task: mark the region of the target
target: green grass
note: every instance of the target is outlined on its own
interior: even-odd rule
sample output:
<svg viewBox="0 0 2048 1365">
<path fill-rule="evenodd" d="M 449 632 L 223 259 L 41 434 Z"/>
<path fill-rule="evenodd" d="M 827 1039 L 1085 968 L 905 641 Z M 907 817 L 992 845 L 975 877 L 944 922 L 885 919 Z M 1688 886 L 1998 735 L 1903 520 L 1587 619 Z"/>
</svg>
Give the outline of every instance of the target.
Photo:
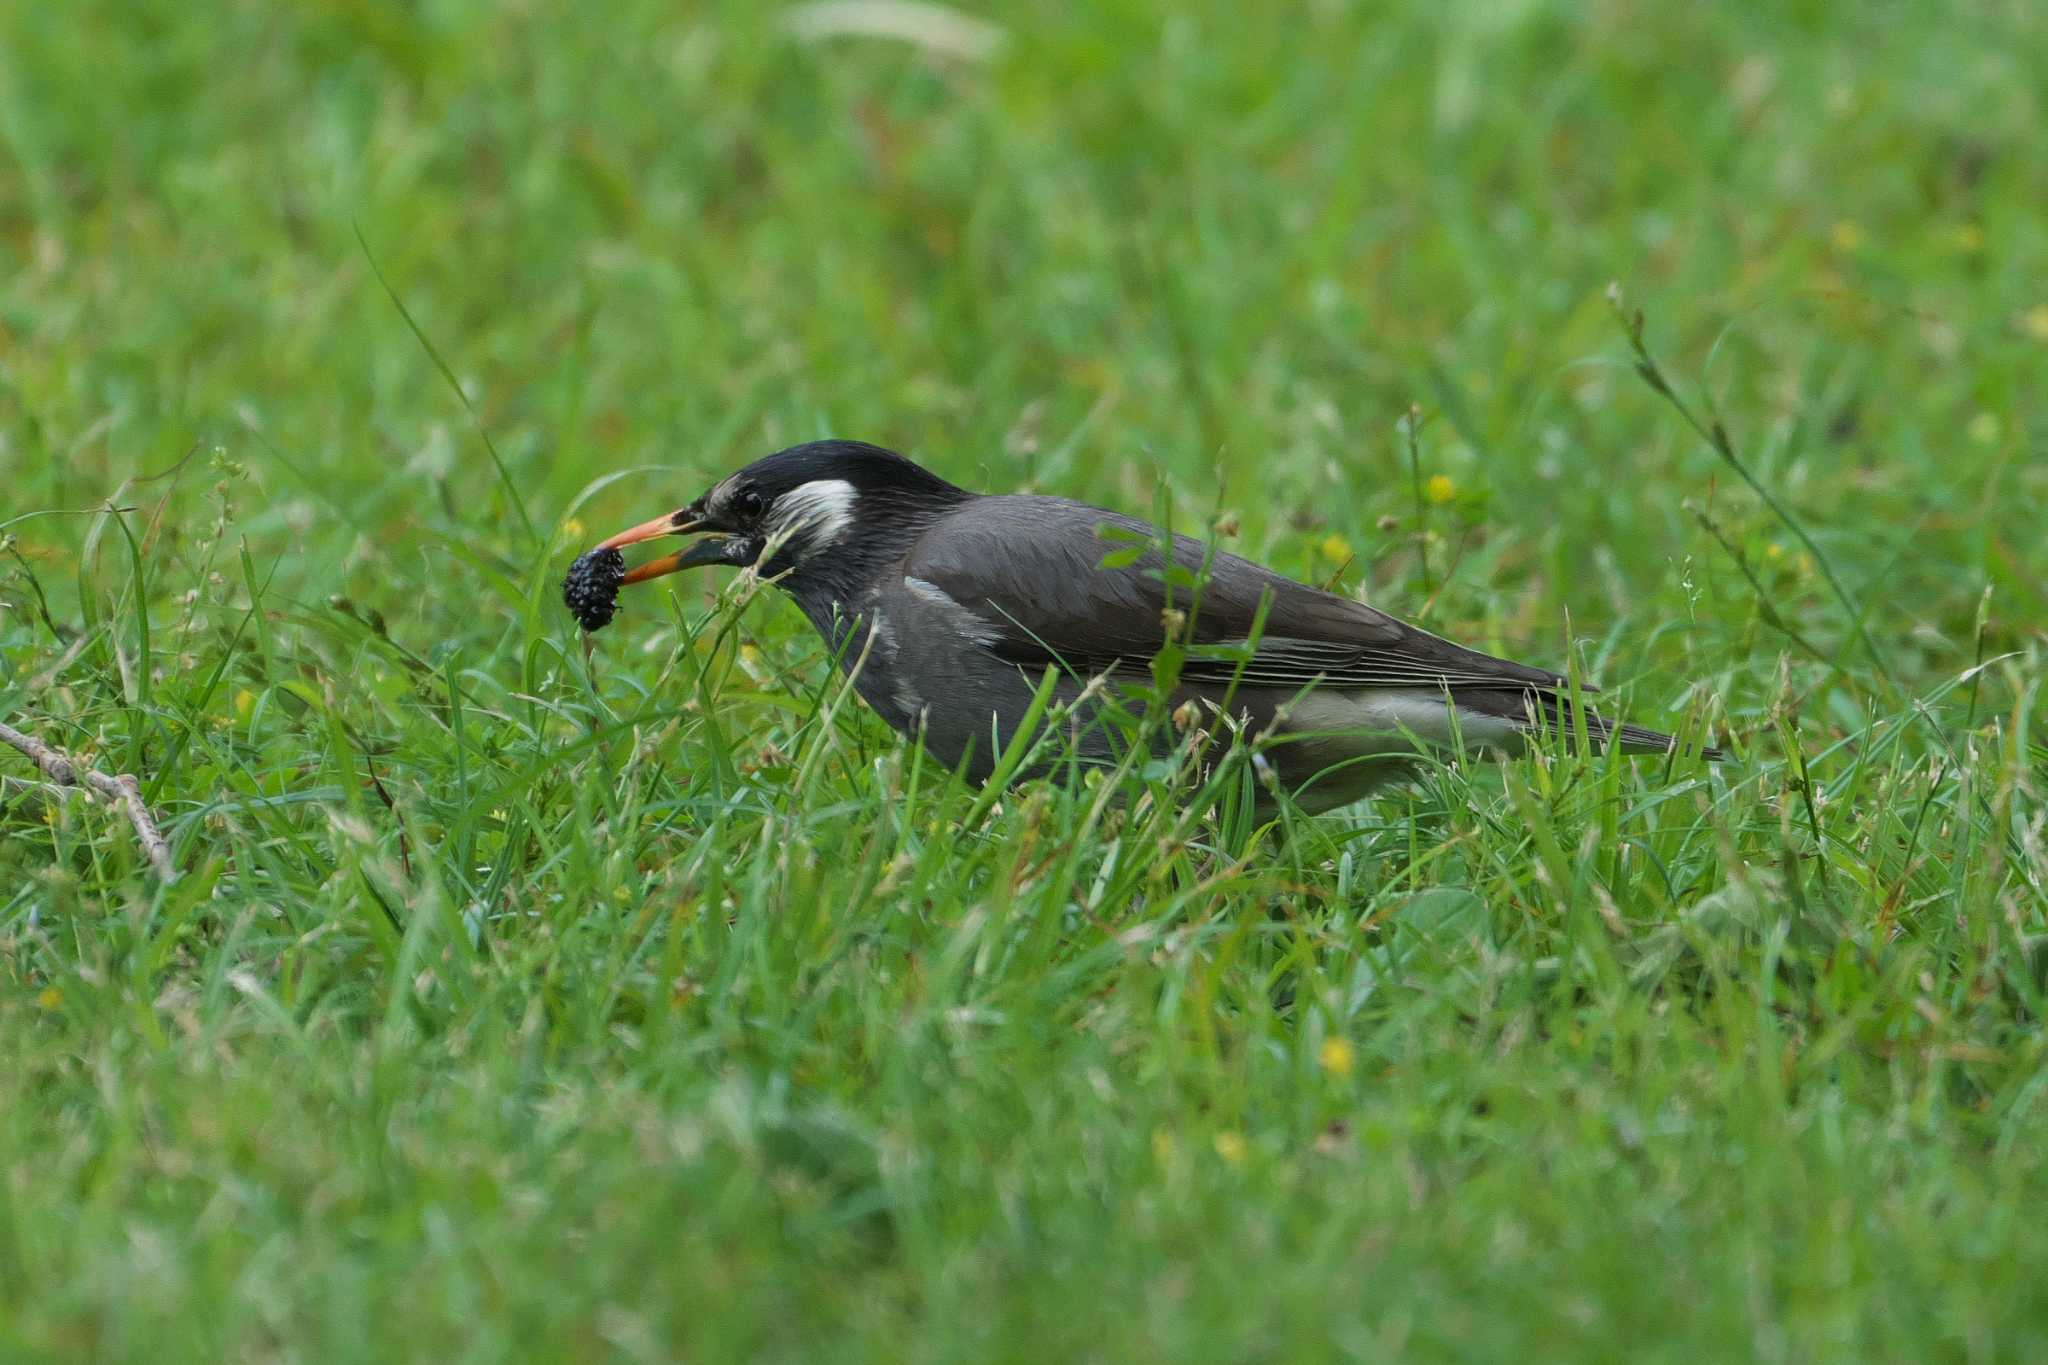
<svg viewBox="0 0 2048 1365">
<path fill-rule="evenodd" d="M 0 714 L 106 769 L 141 774 L 183 874 L 159 888 L 118 816 L 0 756 L 0 1356 L 105 1359 L 2024 1359 L 2048 1353 L 2043 634 L 2048 608 L 2048 26 L 2038 5 L 1338 5 L 1253 24 L 1238 5 L 1018 6 L 993 57 L 943 60 L 894 39 L 795 40 L 768 6 L 106 4 L 10 6 L 0 36 Z M 1724 735 L 1739 757 L 1716 769 L 1558 755 L 1436 770 L 1378 803 L 1268 831 L 1205 826 L 1143 772 L 1112 788 L 980 794 L 947 781 L 848 697 L 793 607 L 704 577 L 644 592 L 587 653 L 554 595 L 572 553 L 778 445 L 830 433 L 891 443 L 966 484 L 1237 518 L 1233 549 L 1354 592 L 1474 645 L 1581 672 L 1633 718 Z M 1637 370 L 1608 283 L 1618 280 L 1673 391 L 1793 521 L 1789 525 Z M 379 283 L 357 234 L 474 406 L 474 422 Z"/>
</svg>

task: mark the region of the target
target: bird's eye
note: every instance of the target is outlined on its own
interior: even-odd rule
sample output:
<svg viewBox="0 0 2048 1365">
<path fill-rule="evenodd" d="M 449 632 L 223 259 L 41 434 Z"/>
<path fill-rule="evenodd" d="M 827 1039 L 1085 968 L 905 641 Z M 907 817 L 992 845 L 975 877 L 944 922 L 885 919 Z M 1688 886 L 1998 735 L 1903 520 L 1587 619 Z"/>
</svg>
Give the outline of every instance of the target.
<svg viewBox="0 0 2048 1365">
<path fill-rule="evenodd" d="M 758 517 L 765 508 L 765 499 L 756 489 L 748 488 L 737 491 L 733 498 L 732 506 L 736 514 L 744 518 L 751 519 Z"/>
</svg>

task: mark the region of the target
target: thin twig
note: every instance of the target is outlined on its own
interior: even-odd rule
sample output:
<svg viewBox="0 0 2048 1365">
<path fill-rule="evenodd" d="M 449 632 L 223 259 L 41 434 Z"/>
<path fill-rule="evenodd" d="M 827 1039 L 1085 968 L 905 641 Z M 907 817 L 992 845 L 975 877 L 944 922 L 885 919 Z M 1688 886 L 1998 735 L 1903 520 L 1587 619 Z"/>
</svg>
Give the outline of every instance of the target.
<svg viewBox="0 0 2048 1365">
<path fill-rule="evenodd" d="M 47 802 L 61 796 L 64 789 L 52 783 L 7 777 L 0 777 L 0 798 L 31 797 Z"/>
<path fill-rule="evenodd" d="M 395 802 L 375 771 L 374 762 L 365 749 L 364 758 L 370 781 L 375 793 L 393 816 L 398 828 L 398 849 L 403 870 L 408 880 L 412 880 L 414 875 L 409 853 L 409 845 L 403 822 L 399 815 Z"/>
<path fill-rule="evenodd" d="M 1431 577 L 1429 559 L 1429 528 L 1427 522 L 1427 510 L 1420 467 L 1418 437 L 1423 413 L 1419 404 L 1411 403 L 1403 425 L 1409 462 L 1416 521 L 1416 534 L 1425 595 L 1433 600 L 1436 589 Z"/>
<path fill-rule="evenodd" d="M 52 685 L 69 667 L 92 641 L 97 638 L 98 630 L 81 633 L 54 663 L 27 683 L 25 695 L 34 696 Z"/>
<path fill-rule="evenodd" d="M 19 565 L 35 597 L 38 614 L 55 640 L 62 642 L 67 638 L 67 631 L 54 620 L 39 581 L 12 535 L 4 532 L 4 527 L 0 527 L 0 549 L 4 549 Z"/>
<path fill-rule="evenodd" d="M 83 786 L 104 799 L 124 808 L 148 859 L 162 882 L 172 881 L 176 874 L 166 842 L 143 800 L 137 779 L 128 773 L 110 776 L 88 767 L 82 767 L 34 737 L 0 722 L 0 739 L 29 758 L 58 786 Z"/>
<path fill-rule="evenodd" d="M 461 383 L 407 307 L 395 288 L 384 275 L 358 223 L 353 223 L 356 239 L 374 275 L 399 313 L 470 417 L 493 464 L 504 492 L 520 521 L 530 542 L 539 545 L 541 538 L 505 462 L 498 452 L 487 428 Z"/>
<path fill-rule="evenodd" d="M 1643 310 L 1626 308 L 1618 283 L 1609 285 L 1607 298 L 1620 319 L 1629 342 L 1639 377 L 1678 413 L 1684 422 L 1741 478 L 1775 516 L 1799 540 L 1812 557 L 1846 615 L 1853 630 L 1882 681 L 1897 696 L 1900 691 L 1881 650 L 1865 626 L 1863 610 L 1837 574 L 1829 558 L 1806 528 L 1750 469 L 1737 452 L 1724 424 L 1710 407 L 1704 421 L 1676 391 L 1645 344 Z"/>
<path fill-rule="evenodd" d="M 1823 651 L 1809 641 L 1777 611 L 1767 590 L 1741 550 L 1713 517 L 1703 508 L 1689 501 L 1685 504 L 1701 526 L 1729 555 L 1752 588 L 1761 619 L 1819 662 L 1832 666 L 1833 660 Z"/>
</svg>

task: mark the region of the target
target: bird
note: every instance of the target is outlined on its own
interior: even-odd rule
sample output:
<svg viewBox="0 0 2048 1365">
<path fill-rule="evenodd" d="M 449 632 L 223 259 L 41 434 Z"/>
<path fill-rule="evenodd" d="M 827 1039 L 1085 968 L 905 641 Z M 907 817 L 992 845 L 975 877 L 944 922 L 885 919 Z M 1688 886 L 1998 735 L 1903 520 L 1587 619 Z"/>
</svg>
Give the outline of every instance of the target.
<svg viewBox="0 0 2048 1365">
<path fill-rule="evenodd" d="M 1565 675 L 1465 648 L 1352 598 L 1317 588 L 1129 515 L 1058 496 L 972 493 L 885 447 L 839 438 L 796 445 L 751 462 L 685 505 L 611 536 L 576 560 L 564 580 L 564 601 L 588 631 L 611 621 L 619 589 L 702 565 L 747 568 L 786 591 L 836 656 L 858 695 L 890 726 L 975 783 L 987 782 L 1048 680 L 1083 764 L 1112 763 L 1128 752 L 1129 727 L 1110 722 L 1132 687 L 1154 683 L 1153 660 L 1172 642 L 1182 651 L 1169 702 L 1178 721 L 1251 738 L 1260 807 L 1270 811 L 1280 790 L 1309 814 L 1351 803 L 1410 773 L 1426 752 L 1514 755 L 1549 734 L 1576 735 L 1632 753 L 1681 754 L 1676 737 L 1592 712 Z M 672 535 L 697 539 L 628 570 L 625 548 Z M 1721 750 L 1700 745 L 1683 751 L 1717 761 Z M 1152 744 L 1168 751 L 1178 736 L 1162 732 Z"/>
</svg>

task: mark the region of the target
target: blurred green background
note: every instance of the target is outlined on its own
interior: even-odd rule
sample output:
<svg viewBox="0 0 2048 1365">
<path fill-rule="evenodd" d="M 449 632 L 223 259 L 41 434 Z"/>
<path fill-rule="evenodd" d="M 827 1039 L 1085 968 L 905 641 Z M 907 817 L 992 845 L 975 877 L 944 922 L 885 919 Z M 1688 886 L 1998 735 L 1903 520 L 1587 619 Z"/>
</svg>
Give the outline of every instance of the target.
<svg viewBox="0 0 2048 1365">
<path fill-rule="evenodd" d="M 1142 500 L 1158 471 L 1206 499 L 1220 467 L 1256 531 L 1310 522 L 1368 545 L 1376 517 L 1408 503 L 1394 421 L 1415 401 L 1433 415 L 1430 464 L 1515 513 L 1500 524 L 1544 569 L 1593 586 L 1578 608 L 1663 585 L 1704 541 L 1679 504 L 1708 495 L 1715 461 L 1609 363 L 1619 338 L 1600 291 L 1617 279 L 1739 422 L 1759 469 L 1859 552 L 1927 533 L 1884 582 L 1908 613 L 1943 607 L 1947 563 L 1965 560 L 2040 604 L 2037 561 L 2021 573 L 1991 542 L 2031 553 L 2023 510 L 2045 502 L 2023 435 L 2038 410 L 2044 276 L 2043 57 L 2026 6 L 1693 8 L 1524 4 L 1428 7 L 1317 5 L 1259 24 L 1232 8 L 1095 6 L 994 18 L 995 53 L 975 62 L 884 39 L 795 40 L 779 7 L 388 5 L 216 7 L 29 6 L 10 21 L 4 102 L 8 461 L 63 505 L 86 505 L 205 441 L 279 454 L 244 460 L 265 502 L 243 529 L 318 545 L 338 521 L 364 533 L 347 564 L 311 554 L 288 568 L 375 598 L 390 588 L 391 526 L 435 522 L 524 553 L 481 449 L 368 271 L 353 224 L 465 382 L 543 527 L 593 475 L 654 463 L 680 472 L 619 487 L 596 510 L 615 519 L 777 445 L 831 431 L 898 445 L 964 482 Z"/>
<path fill-rule="evenodd" d="M 78 3 L 0 13 L 0 714 L 103 766 L 143 773 L 185 875 L 156 888 L 117 821 L 0 752 L 0 1345 L 26 1358 L 1473 1358 L 2013 1358 L 2045 1349 L 2039 948 L 2044 922 L 2038 669 L 2048 588 L 2048 11 L 2028 3 L 1699 6 L 1593 3 L 1020 6 Z M 793 608 L 757 602 L 720 653 L 693 631 L 716 583 L 639 601 L 587 657 L 552 594 L 574 552 L 776 446 L 830 434 L 891 444 L 967 486 L 1238 516 L 1237 549 L 1503 654 L 1584 669 L 1648 724 L 1709 723 L 1745 764 L 1672 788 L 1655 766 L 1464 773 L 1274 846 L 1222 850 L 1161 826 L 1096 825 L 1066 793 L 1002 803 L 905 786 L 902 748 L 854 704 L 826 711 L 828 664 Z M 1618 283 L 1671 381 L 1813 537 L 1810 550 L 1635 371 L 1608 285 Z M 473 421 L 376 273 L 460 381 Z"/>
</svg>

